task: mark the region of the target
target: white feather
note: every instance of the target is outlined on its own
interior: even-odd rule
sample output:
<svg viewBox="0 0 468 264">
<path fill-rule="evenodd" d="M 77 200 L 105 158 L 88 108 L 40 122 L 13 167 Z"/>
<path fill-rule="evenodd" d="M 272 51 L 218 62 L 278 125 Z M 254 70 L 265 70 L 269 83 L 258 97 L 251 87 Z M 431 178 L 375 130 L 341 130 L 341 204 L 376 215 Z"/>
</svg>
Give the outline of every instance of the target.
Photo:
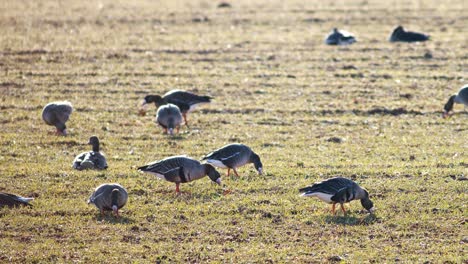
<svg viewBox="0 0 468 264">
<path fill-rule="evenodd" d="M 226 168 L 228 167 L 221 162 L 221 161 L 213 159 L 208 159 L 206 162 L 213 165 L 214 166 L 220 168 Z"/>
<path fill-rule="evenodd" d="M 331 197 L 334 195 L 319 192 L 307 193 L 308 192 L 304 193 L 300 196 L 312 197 L 316 197 L 323 201 L 327 203 L 333 203 L 333 200 L 332 202 Z"/>
<path fill-rule="evenodd" d="M 156 176 L 161 179 L 166 180 L 165 176 L 161 174 L 149 171 L 145 171 L 143 172 L 148 173 Z"/>
</svg>

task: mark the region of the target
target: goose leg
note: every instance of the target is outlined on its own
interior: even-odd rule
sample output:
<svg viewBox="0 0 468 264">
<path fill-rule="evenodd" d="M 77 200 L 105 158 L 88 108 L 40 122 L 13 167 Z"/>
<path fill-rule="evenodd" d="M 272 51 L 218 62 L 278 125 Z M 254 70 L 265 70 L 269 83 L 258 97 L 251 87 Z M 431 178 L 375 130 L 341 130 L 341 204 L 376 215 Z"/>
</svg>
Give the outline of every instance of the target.
<svg viewBox="0 0 468 264">
<path fill-rule="evenodd" d="M 336 203 L 333 203 L 332 207 L 332 211 L 333 215 L 336 215 L 336 213 L 335 209 Z"/>
<path fill-rule="evenodd" d="M 167 134 L 168 132 L 167 128 L 164 128 L 164 134 Z"/>
<path fill-rule="evenodd" d="M 180 128 L 181 127 L 177 126 L 176 131 L 177 134 L 179 134 L 179 130 Z"/>
<path fill-rule="evenodd" d="M 229 177 L 230 173 L 230 168 L 228 168 L 227 173 L 227 177 Z"/>
<path fill-rule="evenodd" d="M 239 177 L 240 177 L 237 172 L 235 168 L 233 168 L 233 170 L 236 176 Z"/>
<path fill-rule="evenodd" d="M 346 215 L 346 211 L 343 204 L 339 204 L 341 205 L 341 208 L 344 214 Z"/>
<path fill-rule="evenodd" d="M 187 120 L 186 113 L 182 113 L 182 114 L 184 121 L 185 124 L 188 128 L 189 126 Z"/>
<path fill-rule="evenodd" d="M 102 208 L 100 211 L 101 217 L 104 217 L 104 210 Z"/>
<path fill-rule="evenodd" d="M 180 195 L 179 183 L 176 183 L 176 194 L 179 195 Z"/>
</svg>

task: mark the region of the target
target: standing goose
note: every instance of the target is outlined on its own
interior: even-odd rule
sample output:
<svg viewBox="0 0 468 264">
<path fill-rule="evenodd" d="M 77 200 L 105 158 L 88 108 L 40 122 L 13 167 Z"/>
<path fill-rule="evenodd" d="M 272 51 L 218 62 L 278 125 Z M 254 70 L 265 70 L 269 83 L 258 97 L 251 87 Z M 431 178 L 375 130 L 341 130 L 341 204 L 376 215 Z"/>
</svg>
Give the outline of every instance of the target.
<svg viewBox="0 0 468 264">
<path fill-rule="evenodd" d="M 148 104 L 154 102 L 157 107 L 166 104 L 170 103 L 178 106 L 183 116 L 186 125 L 188 124 L 186 116 L 188 112 L 192 112 L 198 105 L 211 102 L 212 97 L 208 96 L 200 96 L 190 92 L 179 90 L 171 90 L 162 96 L 156 95 L 147 95 L 144 99 L 143 105 Z"/>
<path fill-rule="evenodd" d="M 35 198 L 29 198 L 18 196 L 16 195 L 3 192 L 0 192 L 0 208 L 3 207 L 12 207 L 24 205 L 28 206 L 32 206 L 32 205 L 28 203 L 34 199 Z"/>
<path fill-rule="evenodd" d="M 227 145 L 212 152 L 203 157 L 202 160 L 205 160 L 216 167 L 223 168 L 228 168 L 227 175 L 228 177 L 230 173 L 230 169 L 233 169 L 235 175 L 239 177 L 236 168 L 240 167 L 248 163 L 253 163 L 257 171 L 261 176 L 263 170 L 261 161 L 259 156 L 251 150 L 247 145 L 241 144 L 236 143 Z"/>
<path fill-rule="evenodd" d="M 97 136 L 92 136 L 89 140 L 88 144 L 92 145 L 92 151 L 80 153 L 74 160 L 72 168 L 79 170 L 90 169 L 95 169 L 102 170 L 108 168 L 105 156 L 100 151 L 100 145 L 99 140 Z"/>
<path fill-rule="evenodd" d="M 125 188 L 119 184 L 115 183 L 108 184 L 103 184 L 97 187 L 94 192 L 89 199 L 87 204 L 94 204 L 100 211 L 101 215 L 104 215 L 104 211 L 110 211 L 112 210 L 115 216 L 119 218 L 119 214 L 118 210 L 123 207 L 126 203 L 128 199 L 128 194 Z"/>
<path fill-rule="evenodd" d="M 346 31 L 342 30 L 338 30 L 337 28 L 334 28 L 330 34 L 326 37 L 325 44 L 330 45 L 348 45 L 356 42 L 356 40 L 354 36 L 350 33 Z"/>
<path fill-rule="evenodd" d="M 209 164 L 202 164 L 197 160 L 184 156 L 172 156 L 159 161 L 156 161 L 147 165 L 139 167 L 138 170 L 155 175 L 156 176 L 167 181 L 176 183 L 176 193 L 180 194 L 179 184 L 189 182 L 205 177 L 207 175 L 211 180 L 221 186 L 221 181 L 220 174 L 216 171 L 214 167 Z"/>
<path fill-rule="evenodd" d="M 173 131 L 175 127 L 177 130 L 177 134 L 179 131 L 180 125 L 182 122 L 182 116 L 180 110 L 176 105 L 172 104 L 167 104 L 159 107 L 157 111 L 156 120 L 158 124 L 162 126 L 165 130 L 165 133 L 170 133 L 168 134 L 173 135 Z"/>
<path fill-rule="evenodd" d="M 307 196 L 316 197 L 325 202 L 332 204 L 332 211 L 335 215 L 335 204 L 340 203 L 342 211 L 346 213 L 343 204 L 355 200 L 360 199 L 363 207 L 371 213 L 374 211 L 373 203 L 369 198 L 368 192 L 353 181 L 345 178 L 340 177 L 337 177 L 315 183 L 312 185 L 301 189 L 298 191 L 302 192 L 301 196 Z"/>
<path fill-rule="evenodd" d="M 420 42 L 429 40 L 430 36 L 420 33 L 413 32 L 409 31 L 405 31 L 405 29 L 401 26 L 397 26 L 399 27 L 395 28 L 391 35 L 389 39 L 390 42 Z"/>
<path fill-rule="evenodd" d="M 57 128 L 56 134 L 61 135 L 67 135 L 66 125 L 65 124 L 68 120 L 73 110 L 73 107 L 70 102 L 65 101 L 61 102 L 52 102 L 46 105 L 43 109 L 42 113 L 42 117 L 46 124 L 53 126 Z"/>
<path fill-rule="evenodd" d="M 445 113 L 444 111 L 443 117 L 446 118 L 450 116 L 450 112 L 453 110 L 454 104 L 454 103 L 463 104 L 465 105 L 465 109 L 468 105 L 468 84 L 466 84 L 459 90 L 457 94 L 452 95 L 447 102 L 444 107 Z"/>
</svg>

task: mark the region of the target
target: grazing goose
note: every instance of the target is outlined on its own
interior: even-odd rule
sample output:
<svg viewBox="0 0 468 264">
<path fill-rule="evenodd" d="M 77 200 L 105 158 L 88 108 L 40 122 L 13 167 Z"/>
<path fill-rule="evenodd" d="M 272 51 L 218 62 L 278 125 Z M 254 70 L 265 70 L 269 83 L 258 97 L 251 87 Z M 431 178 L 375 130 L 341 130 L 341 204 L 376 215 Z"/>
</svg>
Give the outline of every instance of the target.
<svg viewBox="0 0 468 264">
<path fill-rule="evenodd" d="M 373 203 L 369 198 L 368 192 L 353 181 L 345 178 L 340 177 L 336 177 L 320 182 L 315 183 L 312 185 L 301 189 L 298 191 L 302 192 L 302 196 L 309 196 L 316 197 L 325 202 L 332 204 L 332 211 L 335 215 L 335 207 L 336 203 L 340 203 L 342 211 L 345 213 L 346 211 L 344 208 L 343 204 L 355 200 L 360 199 L 363 207 L 371 213 L 374 211 Z"/>
<path fill-rule="evenodd" d="M 405 31 L 405 29 L 401 26 L 397 26 L 399 27 L 395 28 L 391 35 L 389 39 L 390 42 L 420 42 L 429 40 L 430 36 L 420 33 L 413 32 L 409 31 Z"/>
<path fill-rule="evenodd" d="M 342 30 L 338 30 L 337 28 L 334 28 L 330 34 L 326 37 L 325 44 L 330 45 L 348 45 L 353 43 L 357 41 L 356 40 L 354 36 L 350 33 L 346 31 Z"/>
<path fill-rule="evenodd" d="M 88 144 L 92 145 L 92 151 L 80 153 L 74 160 L 72 168 L 79 170 L 90 169 L 96 169 L 100 170 L 108 168 L 105 156 L 100 152 L 99 144 L 99 140 L 97 136 L 92 136 L 89 140 Z"/>
<path fill-rule="evenodd" d="M 184 156 L 172 156 L 159 161 L 154 162 L 144 166 L 139 167 L 138 170 L 155 175 L 159 178 L 176 183 L 176 193 L 180 194 L 179 184 L 189 182 L 205 177 L 207 175 L 211 180 L 221 186 L 221 181 L 220 174 L 216 171 L 214 167 L 209 164 L 202 164 L 197 160 Z"/>
<path fill-rule="evenodd" d="M 459 90 L 457 94 L 452 95 L 447 102 L 444 107 L 445 113 L 444 111 L 443 117 L 446 118 L 450 116 L 450 113 L 453 109 L 454 103 L 463 104 L 465 105 L 465 110 L 468 105 L 468 84 L 466 84 Z"/>
<path fill-rule="evenodd" d="M 261 176 L 263 170 L 261 161 L 259 156 L 251 150 L 248 146 L 241 144 L 229 144 L 210 153 L 202 158 L 202 160 L 206 160 L 206 162 L 220 168 L 228 168 L 227 175 L 228 177 L 230 173 L 230 169 L 234 169 L 233 170 L 236 176 L 239 176 L 235 169 L 248 163 L 253 163 L 257 171 Z"/>
<path fill-rule="evenodd" d="M 200 96 L 190 92 L 179 90 L 171 90 L 161 97 L 162 96 L 156 95 L 149 95 L 144 98 L 143 105 L 154 102 L 157 107 L 166 104 L 170 103 L 178 106 L 183 116 L 186 125 L 188 124 L 186 116 L 188 112 L 192 112 L 198 105 L 211 102 L 212 97 L 208 96 Z"/>
<path fill-rule="evenodd" d="M 167 104 L 159 107 L 157 111 L 156 120 L 158 124 L 162 126 L 165 130 L 165 134 L 169 132 L 170 135 L 173 135 L 173 131 L 175 127 L 176 128 L 178 134 L 180 125 L 182 122 L 182 116 L 180 110 L 176 105 L 172 104 Z"/>
<path fill-rule="evenodd" d="M 125 188 L 119 184 L 115 183 L 108 184 L 103 184 L 97 187 L 94 192 L 88 200 L 88 204 L 93 203 L 100 211 L 101 215 L 104 215 L 104 211 L 110 211 L 112 210 L 116 217 L 119 217 L 119 213 L 118 210 L 123 207 L 126 203 L 128 199 L 128 194 Z"/>
<path fill-rule="evenodd" d="M 48 104 L 43 108 L 42 115 L 43 120 L 49 125 L 54 126 L 57 128 L 56 134 L 61 135 L 67 135 L 66 125 L 65 124 L 68 120 L 73 110 L 73 107 L 70 102 L 65 101 L 61 102 L 52 102 Z"/>
<path fill-rule="evenodd" d="M 3 207 L 12 207 L 24 205 L 28 206 L 32 206 L 32 205 L 28 203 L 34 199 L 35 198 L 28 198 L 19 196 L 12 194 L 1 192 L 0 193 L 0 208 Z"/>
</svg>

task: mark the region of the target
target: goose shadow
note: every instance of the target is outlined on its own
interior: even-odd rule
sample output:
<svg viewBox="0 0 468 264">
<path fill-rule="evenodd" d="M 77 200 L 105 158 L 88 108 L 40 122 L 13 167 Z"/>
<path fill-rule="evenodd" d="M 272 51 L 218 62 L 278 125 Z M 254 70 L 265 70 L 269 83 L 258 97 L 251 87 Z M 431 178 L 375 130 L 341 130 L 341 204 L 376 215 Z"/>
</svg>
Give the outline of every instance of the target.
<svg viewBox="0 0 468 264">
<path fill-rule="evenodd" d="M 327 223 L 332 223 L 342 225 L 356 226 L 363 225 L 369 225 L 374 223 L 378 221 L 378 217 L 374 214 L 367 214 L 367 215 L 363 217 L 359 217 L 347 215 L 343 216 L 336 216 L 330 215 L 325 217 L 324 221 Z"/>
<path fill-rule="evenodd" d="M 118 218 L 110 214 L 105 214 L 104 216 L 99 213 L 98 212 L 95 216 L 95 219 L 100 222 L 104 222 L 112 224 L 131 224 L 135 222 L 134 220 L 130 218 L 125 216 L 121 216 Z"/>
</svg>

